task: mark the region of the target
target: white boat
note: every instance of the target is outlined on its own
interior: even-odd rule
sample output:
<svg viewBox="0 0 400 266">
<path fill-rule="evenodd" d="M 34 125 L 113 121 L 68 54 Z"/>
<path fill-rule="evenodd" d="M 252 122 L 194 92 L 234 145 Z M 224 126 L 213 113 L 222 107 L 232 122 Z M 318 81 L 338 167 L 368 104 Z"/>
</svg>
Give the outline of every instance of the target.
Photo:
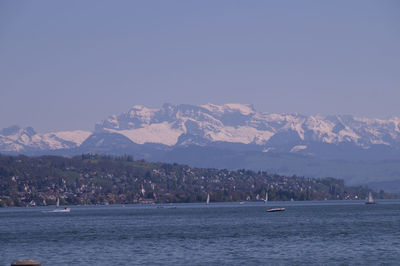
<svg viewBox="0 0 400 266">
<path fill-rule="evenodd" d="M 61 212 L 65 213 L 66 212 L 70 212 L 70 208 L 65 207 L 64 209 L 60 208 L 59 209 L 60 205 L 59 198 L 57 198 L 56 207 L 58 207 L 54 210 L 50 211 L 51 212 Z"/>
<path fill-rule="evenodd" d="M 56 212 L 59 213 L 57 212 L 67 213 L 65 212 L 70 212 L 70 208 L 65 207 L 64 209 L 56 209 L 50 212 Z"/>
<path fill-rule="evenodd" d="M 271 208 L 267 210 L 265 211 L 267 212 L 272 212 L 285 211 L 285 208 Z"/>
<path fill-rule="evenodd" d="M 376 204 L 376 203 L 373 198 L 372 195 L 372 194 L 370 191 L 369 194 L 367 198 L 366 199 L 365 205 L 366 204 Z"/>
<path fill-rule="evenodd" d="M 210 201 L 210 196 L 208 192 L 207 196 L 206 205 L 208 205 Z"/>
</svg>

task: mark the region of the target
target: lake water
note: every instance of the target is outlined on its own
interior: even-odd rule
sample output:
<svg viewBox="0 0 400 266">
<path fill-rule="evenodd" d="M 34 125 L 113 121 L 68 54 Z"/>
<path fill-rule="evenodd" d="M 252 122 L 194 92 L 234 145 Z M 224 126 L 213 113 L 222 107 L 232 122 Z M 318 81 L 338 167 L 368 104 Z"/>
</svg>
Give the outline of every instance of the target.
<svg viewBox="0 0 400 266">
<path fill-rule="evenodd" d="M 310 264 L 359 264 L 366 265 L 387 264 L 400 265 L 400 201 L 390 200 L 374 205 L 366 205 L 361 201 L 288 202 L 250 203 L 241 204 L 237 203 L 191 204 L 175 204 L 175 209 L 165 204 L 163 209 L 153 205 L 99 206 L 71 206 L 71 213 L 50 213 L 51 207 L 23 208 L 12 208 L 0 209 L 0 265 L 10 265 L 13 260 L 28 258 L 39 261 L 44 265 L 196 265 L 209 265 Z M 269 207 L 285 207 L 287 211 L 270 213 L 264 211 Z"/>
</svg>

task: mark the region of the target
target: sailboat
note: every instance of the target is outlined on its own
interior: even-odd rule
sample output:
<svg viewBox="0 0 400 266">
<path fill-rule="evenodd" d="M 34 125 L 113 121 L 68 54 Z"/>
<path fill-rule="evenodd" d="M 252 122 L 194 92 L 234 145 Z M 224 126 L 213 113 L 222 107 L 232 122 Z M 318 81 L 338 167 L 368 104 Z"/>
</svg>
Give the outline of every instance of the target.
<svg viewBox="0 0 400 266">
<path fill-rule="evenodd" d="M 365 204 L 376 204 L 376 203 L 373 198 L 372 195 L 371 191 L 370 193 L 369 191 L 368 198 L 367 196 Z"/>
<path fill-rule="evenodd" d="M 266 192 L 265 195 L 264 203 L 267 203 L 268 201 L 268 192 Z"/>
<path fill-rule="evenodd" d="M 210 200 L 210 196 L 208 192 L 207 196 L 206 205 L 209 205 Z"/>
<path fill-rule="evenodd" d="M 285 208 L 270 208 L 265 211 L 267 212 L 276 212 L 285 211 Z M 265 199 L 264 198 L 264 203 L 267 203 L 268 201 L 268 192 L 266 192 Z"/>
<path fill-rule="evenodd" d="M 65 207 L 64 209 L 59 208 L 60 206 L 60 202 L 58 196 L 57 198 L 56 207 L 58 207 L 54 210 L 50 212 L 70 212 L 70 208 Z"/>
</svg>

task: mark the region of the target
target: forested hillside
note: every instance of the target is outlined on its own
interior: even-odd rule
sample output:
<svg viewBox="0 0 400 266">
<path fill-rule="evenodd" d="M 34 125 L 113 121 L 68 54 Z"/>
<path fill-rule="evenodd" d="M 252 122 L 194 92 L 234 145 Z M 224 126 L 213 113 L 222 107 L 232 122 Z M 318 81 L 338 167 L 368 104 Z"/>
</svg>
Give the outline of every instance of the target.
<svg viewBox="0 0 400 266">
<path fill-rule="evenodd" d="M 369 190 L 364 187 L 345 187 L 343 180 L 331 178 L 324 178 L 318 179 L 293 176 L 282 176 L 260 171 L 239 170 L 235 171 L 212 169 L 192 168 L 184 165 L 160 163 L 150 163 L 142 160 L 136 161 L 130 156 L 114 157 L 88 154 L 69 158 L 54 156 L 31 157 L 21 156 L 8 156 L 0 155 L 0 206 L 24 206 L 47 205 L 55 204 L 57 197 L 62 204 L 93 204 L 190 202 L 204 202 L 208 192 L 212 201 L 230 201 L 261 200 L 268 190 L 269 200 L 289 200 L 364 199 Z M 376 198 L 387 198 L 392 196 L 382 191 L 374 194 Z"/>
</svg>

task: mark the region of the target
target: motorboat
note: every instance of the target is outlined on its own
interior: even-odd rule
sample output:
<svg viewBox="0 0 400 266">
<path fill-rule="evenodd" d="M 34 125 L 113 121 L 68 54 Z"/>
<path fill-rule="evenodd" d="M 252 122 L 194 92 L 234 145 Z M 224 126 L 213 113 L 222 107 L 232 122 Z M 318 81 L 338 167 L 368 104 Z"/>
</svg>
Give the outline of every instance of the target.
<svg viewBox="0 0 400 266">
<path fill-rule="evenodd" d="M 271 208 L 267 210 L 265 211 L 267 212 L 274 212 L 285 211 L 285 208 Z"/>
</svg>

